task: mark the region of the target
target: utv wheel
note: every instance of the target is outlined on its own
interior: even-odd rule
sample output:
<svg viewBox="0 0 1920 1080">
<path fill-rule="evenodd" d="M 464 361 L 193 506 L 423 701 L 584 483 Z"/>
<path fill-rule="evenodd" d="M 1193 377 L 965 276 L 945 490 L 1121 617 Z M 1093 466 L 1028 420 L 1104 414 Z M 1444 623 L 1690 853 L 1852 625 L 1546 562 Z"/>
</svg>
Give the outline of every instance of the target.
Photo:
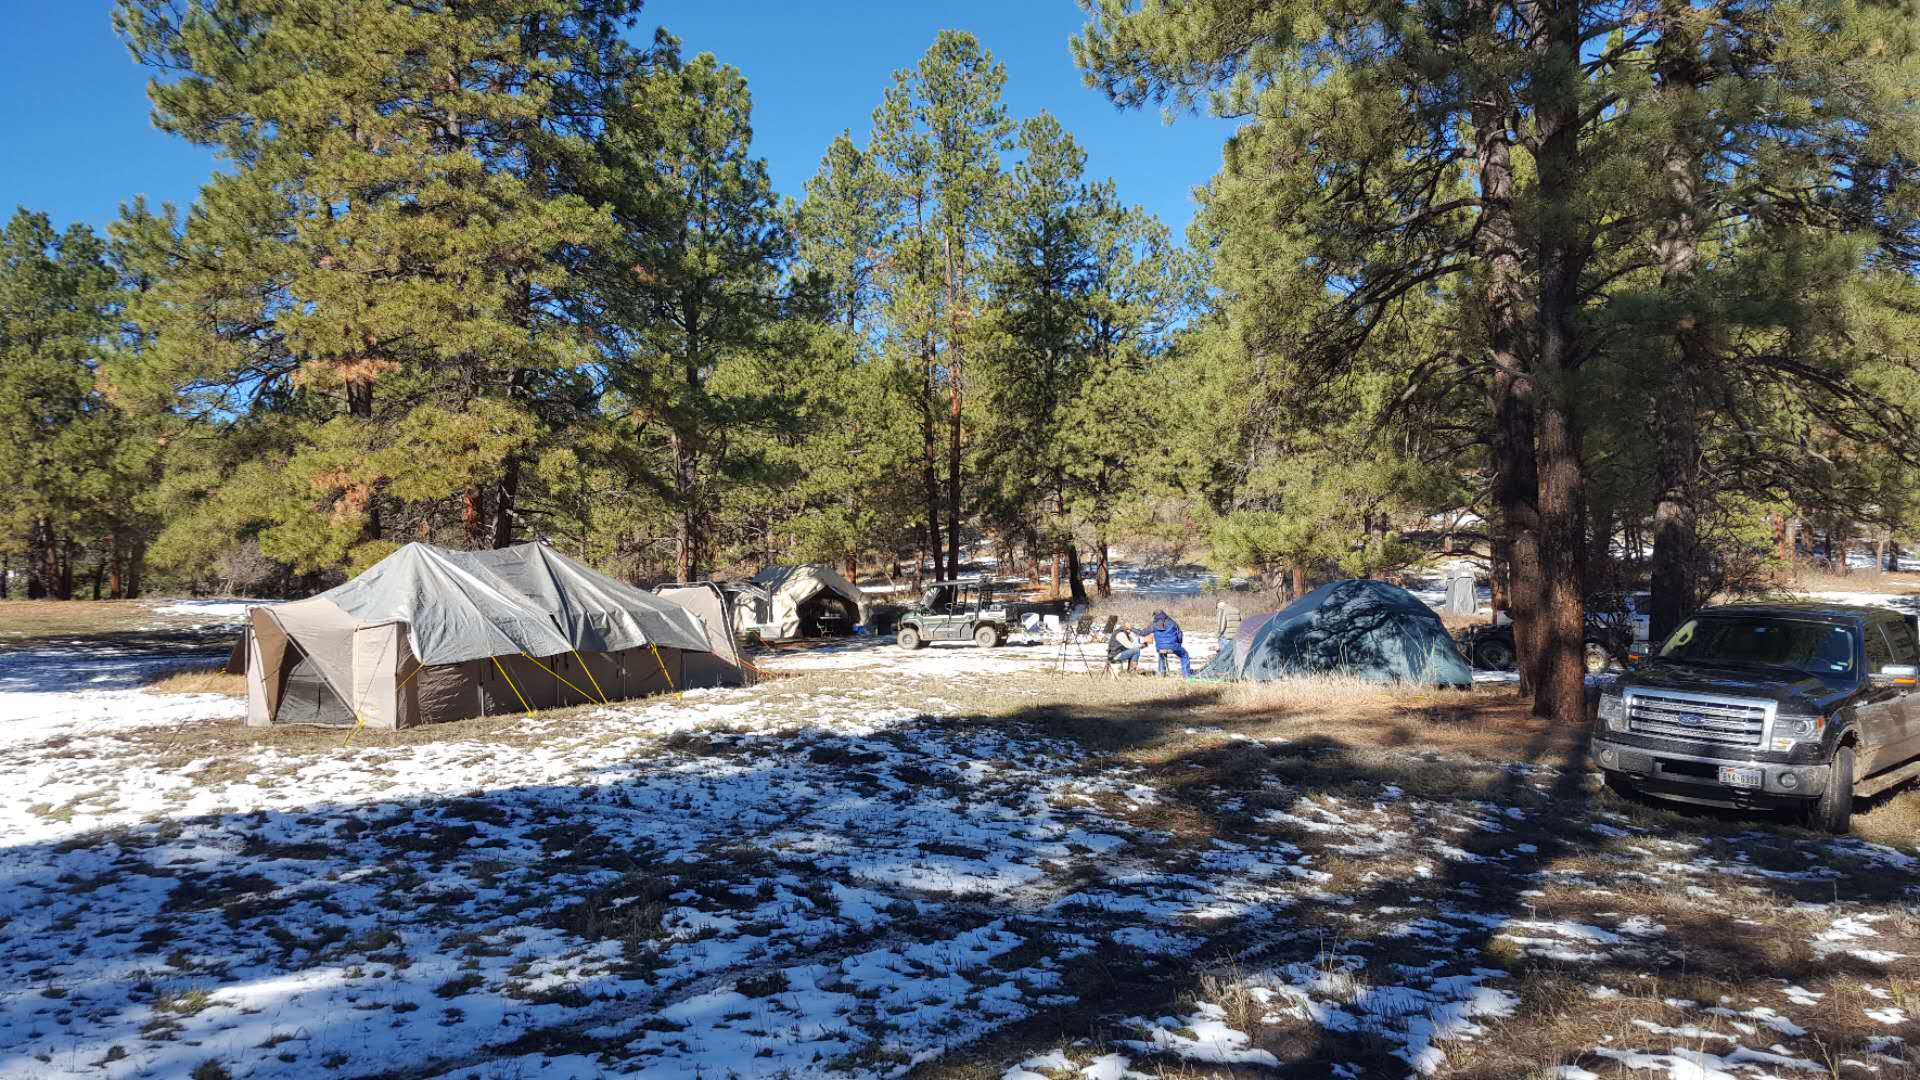
<svg viewBox="0 0 1920 1080">
<path fill-rule="evenodd" d="M 1609 670 L 1613 664 L 1613 657 L 1603 644 L 1588 641 L 1585 645 L 1584 658 L 1585 670 L 1590 674 L 1597 674 Z"/>
<path fill-rule="evenodd" d="M 975 644 L 983 648 L 992 648 L 998 646 L 1001 642 L 998 630 L 994 627 L 984 625 L 977 628 L 973 636 Z"/>
<path fill-rule="evenodd" d="M 1511 642 L 1496 638 L 1481 641 L 1474 646 L 1472 658 L 1475 666 L 1483 670 L 1496 671 L 1511 671 L 1515 665 L 1515 653 Z"/>
<path fill-rule="evenodd" d="M 1850 821 L 1854 799 L 1853 784 L 1854 747 L 1842 744 L 1836 751 L 1831 764 L 1831 776 L 1826 790 L 1804 810 L 1804 814 L 1809 827 L 1836 835 L 1846 834 L 1850 829 Z"/>
<path fill-rule="evenodd" d="M 896 644 L 903 649 L 913 650 L 925 647 L 927 643 L 921 638 L 916 629 L 909 627 L 903 627 L 898 630 L 896 636 Z"/>
</svg>

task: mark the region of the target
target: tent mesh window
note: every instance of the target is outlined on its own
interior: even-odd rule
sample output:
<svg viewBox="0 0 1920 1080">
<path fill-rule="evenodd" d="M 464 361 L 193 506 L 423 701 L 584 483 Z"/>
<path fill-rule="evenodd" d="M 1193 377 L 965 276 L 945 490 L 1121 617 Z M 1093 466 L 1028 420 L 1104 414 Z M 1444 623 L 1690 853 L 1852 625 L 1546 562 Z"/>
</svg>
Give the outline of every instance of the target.
<svg viewBox="0 0 1920 1080">
<path fill-rule="evenodd" d="M 302 652 L 297 663 L 284 668 L 284 680 L 279 709 L 273 720 L 277 723 L 335 726 L 348 726 L 354 723 L 354 713 L 326 681 L 311 657 Z"/>
</svg>

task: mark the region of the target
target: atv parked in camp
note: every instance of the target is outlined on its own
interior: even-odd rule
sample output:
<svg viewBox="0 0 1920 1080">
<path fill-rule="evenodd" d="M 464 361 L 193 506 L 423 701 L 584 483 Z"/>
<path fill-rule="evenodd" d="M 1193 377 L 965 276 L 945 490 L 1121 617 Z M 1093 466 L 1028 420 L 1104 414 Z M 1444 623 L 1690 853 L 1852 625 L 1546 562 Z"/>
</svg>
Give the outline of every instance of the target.
<svg viewBox="0 0 1920 1080">
<path fill-rule="evenodd" d="M 1476 670 L 1511 671 L 1515 667 L 1517 655 L 1513 625 L 1509 623 L 1494 625 L 1475 625 L 1456 635 L 1461 649 Z M 1596 673 L 1627 664 L 1632 640 L 1631 631 L 1589 615 L 1585 635 L 1585 665 L 1588 672 Z"/>
<path fill-rule="evenodd" d="M 919 602 L 900 615 L 895 626 L 896 643 L 902 648 L 919 649 L 935 641 L 971 641 L 982 647 L 995 647 L 1005 642 L 1020 616 L 1040 606 L 1028 603 L 1012 603 L 997 595 L 993 583 L 980 581 L 948 581 L 931 584 Z"/>
</svg>

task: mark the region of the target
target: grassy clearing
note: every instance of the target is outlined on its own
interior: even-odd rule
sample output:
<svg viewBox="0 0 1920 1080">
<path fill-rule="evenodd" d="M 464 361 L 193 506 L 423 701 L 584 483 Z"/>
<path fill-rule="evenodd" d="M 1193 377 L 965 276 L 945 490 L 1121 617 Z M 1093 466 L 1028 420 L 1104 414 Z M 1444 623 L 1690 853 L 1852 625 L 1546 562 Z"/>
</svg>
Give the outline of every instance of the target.
<svg viewBox="0 0 1920 1080">
<path fill-rule="evenodd" d="M 214 694 L 238 698 L 245 698 L 246 682 L 244 675 L 228 674 L 223 666 L 176 671 L 162 675 L 143 688 L 150 694 Z"/>
<path fill-rule="evenodd" d="M 1874 570 L 1854 570 L 1845 574 L 1811 567 L 1798 567 L 1779 583 L 1780 591 L 1792 593 L 1809 593 L 1920 594 L 1920 574 L 1887 572 Z"/>
<path fill-rule="evenodd" d="M 0 641 L 131 631 L 159 620 L 145 601 L 50 601 L 0 600 Z"/>
</svg>

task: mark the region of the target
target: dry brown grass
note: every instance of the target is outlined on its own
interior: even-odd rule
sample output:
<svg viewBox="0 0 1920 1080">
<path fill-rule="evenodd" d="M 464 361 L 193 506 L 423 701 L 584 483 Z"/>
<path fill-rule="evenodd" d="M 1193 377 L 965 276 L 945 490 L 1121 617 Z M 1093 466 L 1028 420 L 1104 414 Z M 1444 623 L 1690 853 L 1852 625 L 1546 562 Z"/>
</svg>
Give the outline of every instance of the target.
<svg viewBox="0 0 1920 1080">
<path fill-rule="evenodd" d="M 1784 577 L 1777 585 L 1781 592 L 1810 593 L 1814 592 L 1920 594 L 1920 575 L 1905 573 L 1890 573 L 1873 570 L 1855 570 L 1845 573 L 1811 567 L 1797 567 L 1792 573 Z"/>
<path fill-rule="evenodd" d="M 155 621 L 154 614 L 144 601 L 49 601 L 9 600 L 0 602 L 0 641 L 62 635 L 77 635 L 131 631 Z"/>
<path fill-rule="evenodd" d="M 1205 747 L 1249 739 L 1264 742 L 1331 742 L 1349 750 L 1419 750 L 1462 755 L 1495 764 L 1544 761 L 1558 765 L 1583 742 L 1585 728 L 1531 717 L 1525 701 L 1505 685 L 1461 691 L 1400 684 L 1380 684 L 1347 677 L 1307 677 L 1263 683 L 1210 683 L 1139 677 L 1107 678 L 1037 674 L 1000 677 L 968 690 L 981 715 L 1042 725 L 1049 733 L 1150 765 Z"/>
<path fill-rule="evenodd" d="M 1091 611 L 1097 629 L 1109 615 L 1119 616 L 1120 624 L 1138 629 L 1148 625 L 1156 611 L 1166 611 L 1191 639 L 1211 638 L 1216 624 L 1216 604 L 1218 597 L 1207 595 L 1191 597 L 1144 597 L 1121 594 L 1110 598 L 1094 600 Z M 1227 599 L 1228 604 L 1239 608 L 1243 616 L 1269 609 L 1256 597 L 1237 594 Z"/>
<path fill-rule="evenodd" d="M 1920 787 L 1910 782 L 1880 797 L 1856 805 L 1852 825 L 1853 834 L 1870 841 L 1908 849 L 1920 842 Z"/>
<path fill-rule="evenodd" d="M 180 670 L 163 675 L 143 688 L 150 694 L 213 694 L 241 698 L 246 694 L 246 676 L 226 673 L 224 666 Z"/>
</svg>

